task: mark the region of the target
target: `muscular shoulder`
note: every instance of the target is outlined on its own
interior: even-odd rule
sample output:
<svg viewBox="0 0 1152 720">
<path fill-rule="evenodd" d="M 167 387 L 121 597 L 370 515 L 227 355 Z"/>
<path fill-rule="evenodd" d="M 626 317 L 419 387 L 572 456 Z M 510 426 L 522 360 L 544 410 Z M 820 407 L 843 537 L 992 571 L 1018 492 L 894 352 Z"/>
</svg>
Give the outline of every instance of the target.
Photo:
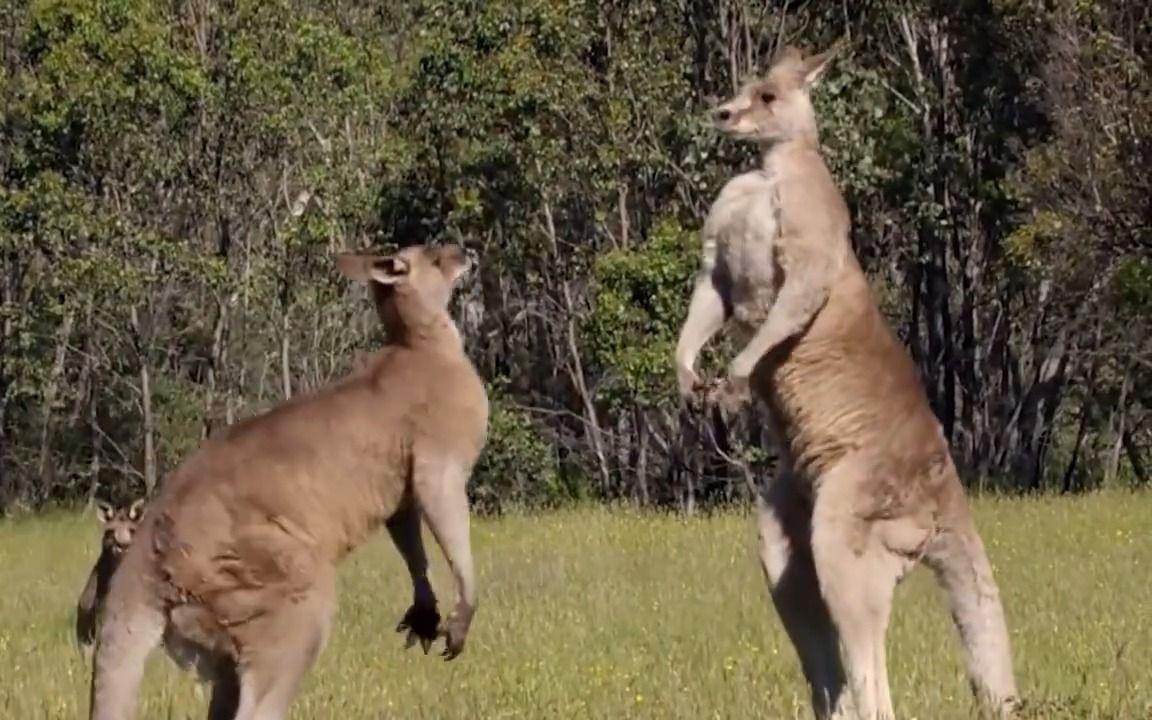
<svg viewBox="0 0 1152 720">
<path fill-rule="evenodd" d="M 831 173 L 819 155 L 814 153 L 793 159 L 781 173 L 778 187 L 782 232 L 788 236 L 815 234 L 847 239 L 850 221 L 849 211 L 842 194 Z"/>
</svg>

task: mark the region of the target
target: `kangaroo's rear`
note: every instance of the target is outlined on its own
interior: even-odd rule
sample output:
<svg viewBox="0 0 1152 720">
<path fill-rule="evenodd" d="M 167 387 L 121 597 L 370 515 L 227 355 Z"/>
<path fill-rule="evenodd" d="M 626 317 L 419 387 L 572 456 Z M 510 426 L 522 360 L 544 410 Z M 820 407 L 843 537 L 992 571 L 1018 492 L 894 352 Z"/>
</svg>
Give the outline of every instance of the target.
<svg viewBox="0 0 1152 720">
<path fill-rule="evenodd" d="M 411 247 L 389 257 L 346 255 L 337 257 L 337 268 L 349 278 L 368 284 L 388 337 L 387 344 L 344 379 L 232 426 L 211 437 L 169 477 L 142 517 L 137 534 L 110 583 L 95 656 L 90 703 L 91 720 L 132 719 L 146 657 L 161 640 L 173 659 L 213 682 L 209 719 L 284 718 L 303 678 L 327 643 L 335 608 L 335 565 L 383 524 L 408 565 L 415 598 L 397 628 L 426 649 L 438 637 L 445 637 L 447 659 L 462 652 L 477 602 L 470 538 L 466 482 L 487 438 L 487 395 L 446 309 L 455 286 L 472 262 L 459 246 Z M 456 576 L 457 600 L 448 618 L 441 622 L 419 528 L 424 517 Z"/>
</svg>

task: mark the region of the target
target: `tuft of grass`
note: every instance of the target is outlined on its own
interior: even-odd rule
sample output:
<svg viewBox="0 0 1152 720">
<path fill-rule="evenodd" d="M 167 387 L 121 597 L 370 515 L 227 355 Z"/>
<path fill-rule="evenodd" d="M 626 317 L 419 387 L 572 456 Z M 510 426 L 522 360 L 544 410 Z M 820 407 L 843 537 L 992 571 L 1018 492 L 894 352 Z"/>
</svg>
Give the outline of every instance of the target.
<svg viewBox="0 0 1152 720">
<path fill-rule="evenodd" d="M 755 530 L 749 511 L 731 511 L 694 519 L 596 507 L 476 522 L 473 529 L 482 601 L 465 654 L 449 664 L 415 649 L 405 652 L 393 628 L 408 604 L 410 589 L 401 561 L 383 533 L 341 566 L 340 608 L 331 640 L 294 706 L 294 718 L 394 718 L 809 718 L 807 695 L 795 657 L 769 602 L 755 553 Z M 1111 719 L 1152 717 L 1152 604 L 1148 599 L 1152 570 L 1152 495 L 1114 492 L 1078 498 L 982 499 L 975 502 L 978 523 L 992 558 L 1008 613 L 1026 719 Z M 5 583 L 0 598 L 0 717 L 28 720 L 86 717 L 88 668 L 72 644 L 73 605 L 96 553 L 97 531 L 94 519 L 56 513 L 0 523 L 0 563 Z M 929 573 L 919 568 L 899 590 L 887 647 L 896 709 L 902 718 L 947 720 L 972 717 L 959 645 Z M 158 653 L 150 664 L 141 698 L 140 718 L 200 718 L 205 714 L 207 691 Z M 450 605 L 453 589 L 443 562 L 428 539 L 442 607 Z"/>
</svg>

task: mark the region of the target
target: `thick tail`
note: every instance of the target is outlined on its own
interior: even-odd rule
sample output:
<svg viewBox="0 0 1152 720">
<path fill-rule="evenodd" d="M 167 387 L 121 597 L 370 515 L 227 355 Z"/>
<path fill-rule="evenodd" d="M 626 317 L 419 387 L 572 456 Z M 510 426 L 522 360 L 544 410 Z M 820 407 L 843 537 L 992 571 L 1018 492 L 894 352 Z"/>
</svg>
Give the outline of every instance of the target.
<svg viewBox="0 0 1152 720">
<path fill-rule="evenodd" d="M 984 546 L 970 518 L 965 512 L 964 521 L 943 529 L 930 545 L 926 559 L 947 597 L 947 602 L 966 654 L 967 670 L 972 691 L 983 710 L 991 710 L 994 717 L 1008 717 L 1018 699 L 1008 632 L 1000 596 Z"/>
<path fill-rule="evenodd" d="M 108 598 L 104 616 L 99 627 L 91 679 L 89 720 L 131 720 L 135 714 L 137 696 L 148 655 L 160 642 L 164 627 L 164 617 L 160 611 L 142 602 L 125 602 L 120 596 L 128 593 L 116 593 L 114 588 Z"/>
</svg>

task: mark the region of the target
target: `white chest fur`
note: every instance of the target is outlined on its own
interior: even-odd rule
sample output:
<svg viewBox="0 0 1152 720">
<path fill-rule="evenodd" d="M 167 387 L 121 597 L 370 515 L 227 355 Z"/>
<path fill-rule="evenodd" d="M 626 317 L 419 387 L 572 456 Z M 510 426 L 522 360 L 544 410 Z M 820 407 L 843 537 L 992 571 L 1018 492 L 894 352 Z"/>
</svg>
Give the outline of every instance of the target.
<svg viewBox="0 0 1152 720">
<path fill-rule="evenodd" d="M 753 330 L 762 323 L 776 298 L 779 276 L 774 257 L 774 245 L 779 234 L 780 206 L 776 175 L 768 170 L 759 169 L 738 175 L 725 184 L 713 204 L 704 225 L 704 265 L 713 271 L 720 287 L 727 291 L 737 329 L 745 333 Z"/>
</svg>

